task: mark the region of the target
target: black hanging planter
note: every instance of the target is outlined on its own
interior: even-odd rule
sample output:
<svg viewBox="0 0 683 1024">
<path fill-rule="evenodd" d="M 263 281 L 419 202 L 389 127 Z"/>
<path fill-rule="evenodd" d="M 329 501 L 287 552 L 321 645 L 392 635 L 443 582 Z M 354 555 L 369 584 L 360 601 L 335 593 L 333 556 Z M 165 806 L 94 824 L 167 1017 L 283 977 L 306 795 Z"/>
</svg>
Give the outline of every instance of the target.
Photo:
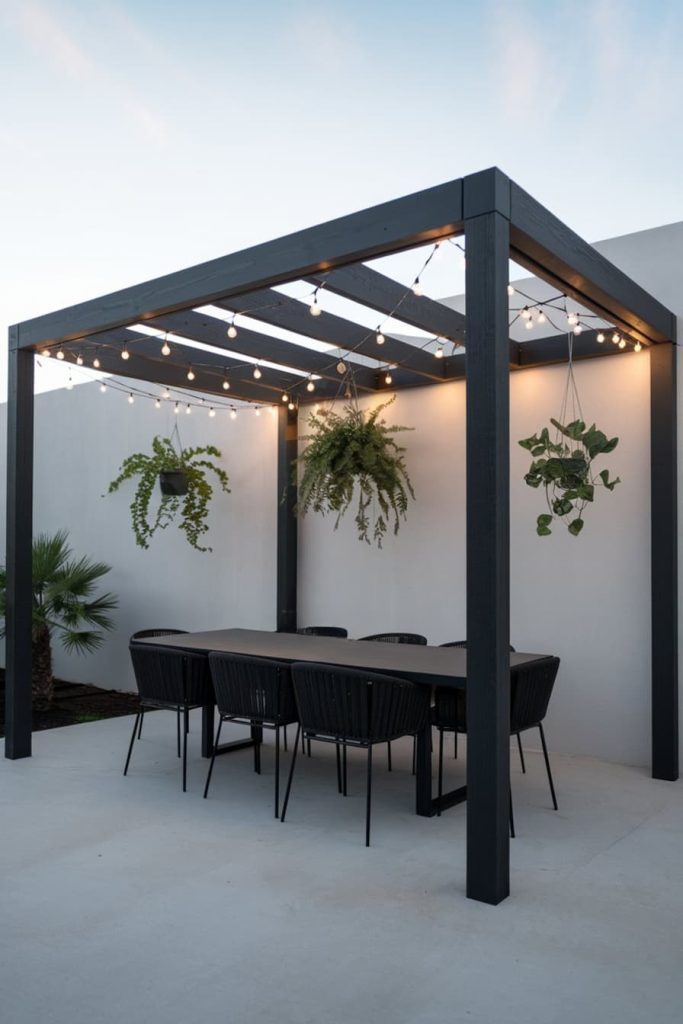
<svg viewBox="0 0 683 1024">
<path fill-rule="evenodd" d="M 160 486 L 162 494 L 172 496 L 182 496 L 187 494 L 188 490 L 188 478 L 186 473 L 181 470 L 162 470 L 159 475 Z"/>
</svg>

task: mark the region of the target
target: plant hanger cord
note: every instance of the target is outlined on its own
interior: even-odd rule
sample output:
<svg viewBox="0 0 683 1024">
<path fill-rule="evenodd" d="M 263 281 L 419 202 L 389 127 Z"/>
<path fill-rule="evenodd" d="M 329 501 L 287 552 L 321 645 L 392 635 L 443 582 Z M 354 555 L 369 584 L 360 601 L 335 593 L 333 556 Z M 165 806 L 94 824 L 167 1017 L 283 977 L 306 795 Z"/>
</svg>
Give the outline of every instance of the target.
<svg viewBox="0 0 683 1024">
<path fill-rule="evenodd" d="M 179 430 L 177 422 L 174 422 L 173 430 L 171 432 L 169 440 L 172 444 L 175 436 L 178 446 L 179 454 L 182 458 L 183 452 L 183 448 Z"/>
<path fill-rule="evenodd" d="M 585 422 L 577 386 L 574 374 L 573 357 L 573 334 L 569 331 L 567 336 L 568 344 L 568 362 L 564 393 L 559 418 L 559 422 L 564 425 L 568 422 L 567 413 L 571 408 L 571 421 L 578 419 Z M 556 443 L 563 440 L 561 433 L 557 428 L 555 434 Z"/>
</svg>

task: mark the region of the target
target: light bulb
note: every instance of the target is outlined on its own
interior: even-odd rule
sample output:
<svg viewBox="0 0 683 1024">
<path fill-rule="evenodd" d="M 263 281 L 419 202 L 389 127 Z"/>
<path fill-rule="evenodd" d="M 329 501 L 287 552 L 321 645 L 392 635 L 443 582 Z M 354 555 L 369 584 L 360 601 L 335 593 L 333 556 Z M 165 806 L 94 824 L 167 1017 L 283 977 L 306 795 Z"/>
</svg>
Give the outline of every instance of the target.
<svg viewBox="0 0 683 1024">
<path fill-rule="evenodd" d="M 164 356 L 169 356 L 171 352 L 170 346 L 169 345 L 167 339 L 165 339 L 161 349 L 161 354 Z"/>
<path fill-rule="evenodd" d="M 525 326 L 527 330 L 531 330 L 534 326 L 533 322 L 531 318 L 527 318 L 529 319 L 526 319 Z"/>
<path fill-rule="evenodd" d="M 127 361 L 128 360 L 130 355 L 127 349 L 127 347 L 125 343 L 121 351 L 121 359 L 125 361 Z"/>
<path fill-rule="evenodd" d="M 93 361 L 93 368 L 98 369 L 100 368 L 101 364 L 101 363 L 98 356 L 96 354 L 95 357 Z"/>
<path fill-rule="evenodd" d="M 50 358 L 52 354 L 50 350 L 51 349 L 45 348 L 41 353 L 42 356 L 46 358 Z"/>
<path fill-rule="evenodd" d="M 378 345 L 383 345 L 385 341 L 385 337 L 382 332 L 378 329 L 377 333 L 376 334 L 376 341 Z"/>
<path fill-rule="evenodd" d="M 161 407 L 161 401 L 157 398 L 155 401 L 155 407 L 156 409 L 160 409 Z"/>
<path fill-rule="evenodd" d="M 581 323 L 577 323 L 573 330 L 574 335 L 579 335 L 581 334 L 583 330 L 583 326 Z"/>
<path fill-rule="evenodd" d="M 231 409 L 230 414 L 230 418 L 234 421 L 237 417 L 237 413 L 235 409 Z"/>
<path fill-rule="evenodd" d="M 412 286 L 412 290 L 415 296 L 419 297 L 423 295 L 423 290 L 418 277 L 415 281 Z"/>
<path fill-rule="evenodd" d="M 180 403 L 176 402 L 174 408 L 174 412 L 176 415 L 179 414 L 180 409 L 179 404 Z"/>
<path fill-rule="evenodd" d="M 262 373 L 259 367 L 257 365 L 254 369 L 253 374 L 254 379 L 258 380 L 262 378 Z"/>
<path fill-rule="evenodd" d="M 567 316 L 567 324 L 570 326 L 575 326 L 578 322 L 578 317 L 576 313 L 569 313 Z"/>
<path fill-rule="evenodd" d="M 638 340 L 634 346 L 634 351 L 639 353 L 642 349 L 642 345 Z"/>
<path fill-rule="evenodd" d="M 61 349 L 61 346 L 57 353 L 57 359 L 62 360 L 66 359 L 65 358 L 65 354 L 62 347 Z"/>
<path fill-rule="evenodd" d="M 165 388 L 162 393 L 162 398 L 167 399 L 171 398 L 170 397 L 170 392 Z"/>
<path fill-rule="evenodd" d="M 128 404 L 130 405 L 134 404 L 134 397 L 132 393 L 129 393 L 128 400 Z"/>
<path fill-rule="evenodd" d="M 281 399 L 283 403 L 287 403 L 289 401 L 289 397 L 287 393 L 283 393 L 281 397 Z"/>
<path fill-rule="evenodd" d="M 210 418 L 214 418 L 216 414 L 215 410 L 212 406 L 209 410 L 209 416 Z"/>
<path fill-rule="evenodd" d="M 541 324 L 545 323 L 547 318 L 546 317 L 545 313 L 541 310 L 538 314 L 537 321 L 540 325 Z"/>
<path fill-rule="evenodd" d="M 67 391 L 68 390 L 72 390 L 73 388 L 73 382 L 71 376 L 69 376 L 66 386 Z"/>
<path fill-rule="evenodd" d="M 526 304 L 522 310 L 520 314 L 521 318 L 528 320 L 531 318 L 531 312 Z"/>
<path fill-rule="evenodd" d="M 100 392 L 104 394 L 107 390 L 107 388 L 106 384 L 102 383 L 100 386 Z"/>
<path fill-rule="evenodd" d="M 188 403 L 185 410 L 186 414 L 186 415 L 190 415 L 192 411 L 191 407 L 192 406 Z"/>
<path fill-rule="evenodd" d="M 294 411 L 294 410 L 296 407 L 294 402 L 290 401 L 288 404 L 288 407 L 289 411 Z"/>
<path fill-rule="evenodd" d="M 614 332 L 612 336 L 612 341 L 614 344 L 618 344 L 620 340 L 620 336 L 618 332 Z"/>
<path fill-rule="evenodd" d="M 313 392 L 315 389 L 315 384 L 313 380 L 309 378 L 306 388 L 308 392 Z"/>
<path fill-rule="evenodd" d="M 618 346 L 620 349 L 624 349 L 626 347 L 626 343 L 625 339 L 621 338 L 619 342 Z"/>
<path fill-rule="evenodd" d="M 342 375 L 347 372 L 347 366 L 343 360 L 340 360 L 337 364 L 336 368 L 338 373 Z"/>
<path fill-rule="evenodd" d="M 84 363 L 83 356 L 79 353 L 77 357 L 76 362 L 78 366 L 82 366 Z"/>
<path fill-rule="evenodd" d="M 321 309 L 317 301 L 317 295 L 315 295 L 311 304 L 309 307 L 309 311 L 312 316 L 316 317 L 321 314 Z"/>
<path fill-rule="evenodd" d="M 443 359 L 444 355 L 444 350 L 442 345 L 439 345 L 436 350 L 435 353 L 435 357 L 438 359 Z"/>
<path fill-rule="evenodd" d="M 237 338 L 237 330 L 233 321 L 230 325 L 227 330 L 227 336 L 231 339 Z"/>
<path fill-rule="evenodd" d="M 255 411 L 255 415 L 258 417 L 260 417 L 261 413 L 261 409 L 258 407 L 256 407 Z"/>
<path fill-rule="evenodd" d="M 222 389 L 226 391 L 230 389 L 230 384 L 227 378 L 227 377 L 223 379 L 222 384 Z"/>
<path fill-rule="evenodd" d="M 195 378 L 195 374 L 192 368 L 191 363 L 190 365 L 187 372 L 187 379 L 192 382 Z"/>
<path fill-rule="evenodd" d="M 604 333 L 600 332 L 597 335 L 597 342 L 601 344 L 605 342 L 605 337 Z"/>
<path fill-rule="evenodd" d="M 509 297 L 510 297 L 514 296 L 515 292 L 515 291 L 514 287 L 510 284 L 508 284 L 507 289 L 507 293 Z"/>
<path fill-rule="evenodd" d="M 389 385 L 391 384 L 393 379 L 390 373 L 385 374 L 385 382 L 388 386 Z"/>
</svg>

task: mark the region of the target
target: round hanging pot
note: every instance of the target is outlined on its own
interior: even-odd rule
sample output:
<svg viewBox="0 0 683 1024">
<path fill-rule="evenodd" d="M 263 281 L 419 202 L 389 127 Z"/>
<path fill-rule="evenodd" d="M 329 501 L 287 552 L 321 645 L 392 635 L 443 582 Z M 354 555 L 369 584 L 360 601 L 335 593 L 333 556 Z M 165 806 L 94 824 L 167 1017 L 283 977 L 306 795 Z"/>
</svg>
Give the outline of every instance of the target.
<svg viewBox="0 0 683 1024">
<path fill-rule="evenodd" d="M 179 496 L 186 495 L 188 491 L 188 478 L 186 473 L 182 470 L 164 470 L 159 473 L 159 478 L 161 490 L 164 495 Z"/>
</svg>

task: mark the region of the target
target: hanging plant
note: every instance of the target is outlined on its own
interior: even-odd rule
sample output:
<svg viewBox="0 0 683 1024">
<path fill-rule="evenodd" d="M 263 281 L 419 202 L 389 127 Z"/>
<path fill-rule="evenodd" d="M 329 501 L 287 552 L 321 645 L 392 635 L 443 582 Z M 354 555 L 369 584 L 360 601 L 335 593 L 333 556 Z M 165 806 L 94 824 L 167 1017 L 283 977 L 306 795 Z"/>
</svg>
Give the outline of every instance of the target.
<svg viewBox="0 0 683 1024">
<path fill-rule="evenodd" d="M 368 413 L 361 410 L 355 401 L 347 405 L 341 415 L 325 410 L 310 416 L 308 422 L 315 432 L 302 439 L 310 442 L 294 464 L 302 469 L 299 487 L 298 515 L 303 516 L 312 511 L 324 514 L 336 513 L 335 530 L 357 494 L 358 500 L 355 518 L 359 539 L 370 544 L 372 539 L 380 547 L 390 525 L 394 534 L 398 533 L 401 519 L 406 518 L 409 497 L 414 498 L 414 493 L 404 460 L 405 449 L 397 444 L 392 435 L 412 428 L 401 426 L 387 426 L 380 413 L 393 402 L 394 398 Z"/>
<path fill-rule="evenodd" d="M 185 533 L 187 541 L 196 549 L 203 552 L 212 550 L 198 543 L 208 529 L 207 522 L 209 503 L 213 494 L 213 488 L 205 471 L 210 470 L 216 475 L 223 491 L 230 494 L 227 474 L 211 460 L 199 456 L 221 457 L 221 452 L 215 446 L 209 446 L 183 449 L 178 438 L 177 448 L 171 438 L 155 436 L 152 442 L 152 454 L 136 453 L 126 458 L 120 468 L 120 473 L 109 485 L 108 494 L 116 491 L 126 482 L 139 476 L 135 493 L 130 507 L 133 531 L 138 546 L 147 549 L 151 539 L 158 529 L 165 529 L 180 514 L 179 528 Z M 151 514 L 150 506 L 158 479 L 162 496 L 156 511 Z"/>
<path fill-rule="evenodd" d="M 584 527 L 583 515 L 587 506 L 594 501 L 596 488 L 601 487 L 612 492 L 620 480 L 619 476 L 611 480 L 607 468 L 595 474 L 593 466 L 594 460 L 613 451 L 619 442 L 617 437 L 610 438 L 593 424 L 587 428 L 582 411 L 573 372 L 572 355 L 572 339 L 570 335 L 568 375 L 560 418 L 549 420 L 556 431 L 552 439 L 547 427 L 530 437 L 519 441 L 520 446 L 532 452 L 533 460 L 524 479 L 529 487 L 544 488 L 548 511 L 537 516 L 537 535 L 544 536 L 551 535 L 550 525 L 556 517 L 564 522 L 572 536 L 578 536 Z"/>
</svg>

